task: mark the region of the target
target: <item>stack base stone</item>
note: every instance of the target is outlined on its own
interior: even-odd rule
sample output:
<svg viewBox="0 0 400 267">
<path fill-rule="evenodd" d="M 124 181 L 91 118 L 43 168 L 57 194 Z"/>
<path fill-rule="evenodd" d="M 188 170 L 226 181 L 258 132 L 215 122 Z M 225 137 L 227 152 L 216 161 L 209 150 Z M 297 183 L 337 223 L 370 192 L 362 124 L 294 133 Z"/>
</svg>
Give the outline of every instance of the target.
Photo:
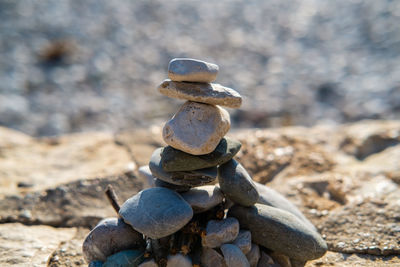
<svg viewBox="0 0 400 267">
<path fill-rule="evenodd" d="M 201 155 L 210 153 L 214 151 L 220 141 L 230 128 L 230 120 L 229 113 L 225 110 L 217 106 L 188 101 L 180 109 L 171 120 L 167 122 L 163 129 L 163 140 L 169 145 L 177 149 L 193 155 Z"/>
</svg>

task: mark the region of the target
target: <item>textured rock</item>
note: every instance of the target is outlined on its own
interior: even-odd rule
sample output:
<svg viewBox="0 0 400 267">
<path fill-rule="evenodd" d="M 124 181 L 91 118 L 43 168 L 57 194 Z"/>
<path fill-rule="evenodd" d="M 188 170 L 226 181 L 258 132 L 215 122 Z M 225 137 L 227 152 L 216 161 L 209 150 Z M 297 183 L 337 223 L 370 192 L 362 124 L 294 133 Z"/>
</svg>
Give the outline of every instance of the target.
<svg viewBox="0 0 400 267">
<path fill-rule="evenodd" d="M 120 251 L 135 248 L 144 247 L 145 245 L 142 234 L 136 231 L 129 225 L 123 222 L 123 220 L 119 218 L 108 218 L 103 220 L 89 233 L 84 242 L 82 247 L 85 259 L 88 263 L 92 261 L 105 261 L 107 257 Z"/>
<path fill-rule="evenodd" d="M 257 267 L 258 261 L 259 263 L 260 255 L 260 249 L 258 245 L 253 243 L 252 242 L 250 251 L 246 254 L 246 258 L 247 258 L 249 262 L 251 267 Z"/>
<path fill-rule="evenodd" d="M 137 267 L 144 259 L 143 254 L 144 256 L 144 253 L 138 250 L 126 250 L 119 252 L 108 257 L 106 261 L 104 262 L 103 267 Z"/>
<path fill-rule="evenodd" d="M 239 224 L 238 220 L 234 218 L 228 218 L 221 220 L 212 220 L 208 221 L 206 228 L 206 235 L 202 237 L 202 244 L 204 247 L 215 248 L 219 247 L 225 243 L 232 242 L 237 236 L 239 232 Z"/>
<path fill-rule="evenodd" d="M 183 227 L 193 216 L 193 212 L 189 204 L 177 193 L 171 190 L 164 188 L 158 187 L 143 190 L 136 195 L 126 201 L 121 207 L 119 213 L 126 223 L 130 224 L 134 229 L 147 236 L 154 239 L 158 239 L 174 233 Z"/>
<path fill-rule="evenodd" d="M 249 231 L 244 230 L 240 230 L 238 235 L 236 239 L 233 242 L 233 244 L 240 248 L 243 253 L 245 254 L 249 253 L 252 247 L 251 238 L 251 232 Z"/>
<path fill-rule="evenodd" d="M 187 186 L 198 186 L 209 183 L 217 179 L 217 168 L 215 167 L 209 168 L 190 171 L 174 172 L 168 172 L 164 171 L 161 165 L 161 158 L 162 148 L 157 148 L 154 152 L 151 157 L 149 164 L 150 169 L 153 175 L 154 176 L 166 182 L 173 184 Z"/>
<path fill-rule="evenodd" d="M 234 202 L 244 206 L 250 206 L 254 204 L 258 201 L 259 195 L 257 191 L 256 187 L 250 176 L 240 163 L 239 163 L 233 159 L 218 167 L 218 178 L 220 187 L 224 194 Z"/>
<path fill-rule="evenodd" d="M 293 259 L 300 260 L 309 260 L 318 258 L 323 256 L 327 250 L 327 246 L 325 242 L 319 234 L 308 227 L 297 217 L 290 213 L 270 206 L 259 204 L 252 207 L 242 207 L 238 205 L 231 208 L 228 215 L 236 218 L 239 220 L 241 227 L 251 230 L 253 242 L 275 251 L 286 255 Z"/>
<path fill-rule="evenodd" d="M 232 267 L 250 267 L 250 263 L 248 261 L 246 257 L 243 253 L 237 246 L 230 244 L 225 244 L 221 246 L 221 250 L 223 254 L 225 262 L 226 262 L 227 266 Z"/>
<path fill-rule="evenodd" d="M 167 267 L 192 267 L 192 262 L 190 258 L 181 254 L 177 254 L 173 255 L 169 255 L 168 258 Z"/>
<path fill-rule="evenodd" d="M 223 137 L 217 146 L 214 151 L 208 154 L 195 156 L 176 149 L 170 146 L 164 148 L 161 153 L 161 163 L 164 170 L 169 172 L 176 171 L 187 171 L 200 169 L 205 168 L 213 167 L 224 163 L 230 160 L 240 150 L 241 144 L 237 141 L 227 137 Z"/>
<path fill-rule="evenodd" d="M 155 186 L 154 181 L 155 178 L 153 176 L 148 165 L 143 165 L 145 166 L 141 166 L 138 170 L 138 176 L 143 182 L 146 188 L 147 187 L 153 187 Z"/>
<path fill-rule="evenodd" d="M 221 139 L 228 131 L 230 127 L 230 118 L 228 112 L 224 109 L 220 107 L 212 105 L 188 101 L 179 110 L 165 125 L 163 129 L 163 138 L 166 143 L 172 147 L 190 154 L 197 155 L 201 155 L 210 153 L 215 150 Z"/>
<path fill-rule="evenodd" d="M 273 207 L 285 210 L 293 214 L 299 218 L 308 226 L 312 229 L 316 231 L 315 227 L 303 214 L 297 207 L 282 195 L 273 189 L 259 183 L 255 182 L 256 187 L 259 194 L 259 198 L 257 202 L 258 203 L 266 205 L 269 205 Z"/>
<path fill-rule="evenodd" d="M 163 83 L 159 85 L 158 90 L 163 94 L 169 97 L 181 99 L 214 105 L 218 105 L 225 106 L 231 108 L 240 108 L 242 101 L 241 95 L 236 91 L 230 88 L 223 86 L 219 84 L 208 83 L 199 83 L 179 82 L 175 82 L 167 79 L 163 81 Z"/>
<path fill-rule="evenodd" d="M 259 262 L 258 261 L 257 267 L 283 267 L 275 263 L 271 256 L 270 256 L 266 253 L 262 251 L 261 252 Z"/>
<path fill-rule="evenodd" d="M 202 246 L 201 262 L 202 266 L 207 267 L 226 267 L 226 265 L 222 255 L 220 254 L 215 250 L 211 248 L 203 247 Z"/>
<path fill-rule="evenodd" d="M 167 188 L 174 191 L 179 192 L 185 192 L 189 190 L 190 190 L 191 186 L 178 185 L 169 183 L 157 178 L 155 178 L 154 181 L 154 186 L 157 187 L 162 187 Z"/>
<path fill-rule="evenodd" d="M 169 62 L 168 71 L 168 77 L 173 81 L 182 82 L 180 81 L 193 82 L 198 82 L 207 83 L 211 82 L 215 80 L 217 76 L 219 68 L 218 65 L 199 60 L 188 58 L 175 58 Z"/>
<path fill-rule="evenodd" d="M 188 191 L 181 194 L 181 195 L 191 206 L 194 212 L 198 213 L 206 211 L 216 206 L 222 202 L 224 197 L 219 187 L 211 185 L 207 185 L 209 186 L 204 186 L 193 188 Z"/>
</svg>

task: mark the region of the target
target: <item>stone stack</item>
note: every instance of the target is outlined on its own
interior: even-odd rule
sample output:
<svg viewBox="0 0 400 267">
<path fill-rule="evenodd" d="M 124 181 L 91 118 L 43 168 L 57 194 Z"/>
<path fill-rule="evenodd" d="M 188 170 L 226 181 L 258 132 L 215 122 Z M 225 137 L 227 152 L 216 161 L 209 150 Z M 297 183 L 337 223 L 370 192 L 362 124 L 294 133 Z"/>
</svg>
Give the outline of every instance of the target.
<svg viewBox="0 0 400 267">
<path fill-rule="evenodd" d="M 187 100 L 163 128 L 163 139 L 169 145 L 156 149 L 152 155 L 148 166 L 141 167 L 139 171 L 152 187 L 144 190 L 127 200 L 119 210 L 119 218 L 112 218 L 104 220 L 90 232 L 83 245 L 84 256 L 91 266 L 170 266 L 214 266 L 237 267 L 246 266 L 275 266 L 287 264 L 303 264 L 308 260 L 321 257 L 326 251 L 326 244 L 314 227 L 295 206 L 277 192 L 263 185 L 254 182 L 243 166 L 233 158 L 240 149 L 241 143 L 225 136 L 230 127 L 230 118 L 228 113 L 222 106 L 232 108 L 240 107 L 242 99 L 239 93 L 232 89 L 213 83 L 219 70 L 217 65 L 194 59 L 175 59 L 170 62 L 168 71 L 169 79 L 165 80 L 157 89 L 166 96 Z"/>
</svg>

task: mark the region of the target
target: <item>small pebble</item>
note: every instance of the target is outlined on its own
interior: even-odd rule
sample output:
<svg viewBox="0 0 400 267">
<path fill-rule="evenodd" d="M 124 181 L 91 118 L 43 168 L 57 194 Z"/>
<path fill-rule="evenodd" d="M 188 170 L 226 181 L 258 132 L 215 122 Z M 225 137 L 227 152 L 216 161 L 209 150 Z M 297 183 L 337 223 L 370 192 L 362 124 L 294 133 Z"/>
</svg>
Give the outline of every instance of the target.
<svg viewBox="0 0 400 267">
<path fill-rule="evenodd" d="M 144 253 L 138 250 L 125 250 L 112 255 L 107 258 L 102 267 L 136 267 L 141 263 L 143 262 L 144 258 L 144 256 L 143 258 Z"/>
<path fill-rule="evenodd" d="M 240 248 L 243 253 L 246 254 L 250 251 L 252 246 L 251 239 L 251 232 L 246 230 L 240 230 L 238 235 L 236 239 L 234 240 L 233 244 Z"/>
<path fill-rule="evenodd" d="M 158 267 L 157 263 L 153 260 L 155 259 L 153 259 L 145 261 L 139 265 L 137 266 L 140 267 Z"/>
<path fill-rule="evenodd" d="M 190 190 L 181 194 L 181 195 L 191 206 L 194 212 L 194 213 L 198 213 L 206 211 L 216 206 L 222 202 L 224 197 L 219 187 L 212 185 L 208 185 L 206 186 L 202 186 L 190 189 Z"/>
<path fill-rule="evenodd" d="M 261 253 L 259 261 L 257 265 L 257 267 L 283 267 L 275 263 L 271 256 L 270 256 L 266 253 L 262 251 L 261 252 Z"/>
<path fill-rule="evenodd" d="M 146 166 L 141 166 L 138 170 L 138 175 L 139 177 L 143 182 L 146 187 L 153 187 L 155 186 L 154 182 L 154 178 L 152 174 L 148 165 L 144 165 Z"/>
<path fill-rule="evenodd" d="M 185 192 L 189 190 L 190 190 L 191 186 L 177 185 L 169 183 L 157 178 L 155 178 L 154 181 L 154 187 L 162 187 L 167 188 L 174 191 L 179 192 Z"/>
<path fill-rule="evenodd" d="M 250 263 L 248 261 L 246 257 L 240 249 L 236 246 L 232 244 L 225 244 L 221 246 L 221 250 L 224 257 L 224 259 L 228 267 L 250 267 Z"/>
<path fill-rule="evenodd" d="M 237 219 L 230 217 L 227 218 L 222 220 L 212 220 L 208 221 L 206 228 L 206 235 L 202 237 L 202 244 L 204 247 L 215 248 L 220 247 L 222 244 L 231 242 L 237 238 L 239 231 L 239 223 Z"/>
<path fill-rule="evenodd" d="M 201 262 L 202 266 L 205 267 L 226 267 L 226 265 L 222 255 L 220 254 L 215 250 L 211 248 L 203 247 L 202 246 Z"/>
<path fill-rule="evenodd" d="M 252 242 L 250 251 L 246 254 L 246 256 L 249 262 L 251 267 L 257 267 L 257 263 L 259 262 L 260 256 L 260 249 L 258 245 Z"/>
<path fill-rule="evenodd" d="M 213 81 L 216 79 L 219 69 L 219 68 L 216 64 L 210 63 L 204 61 L 188 58 L 176 58 L 169 61 L 168 72 L 168 77 L 173 81 L 181 82 L 182 81 L 191 82 L 195 82 L 208 83 Z"/>
<path fill-rule="evenodd" d="M 192 267 L 192 262 L 190 258 L 181 254 L 177 254 L 173 255 L 169 255 L 168 258 L 167 267 Z"/>
</svg>

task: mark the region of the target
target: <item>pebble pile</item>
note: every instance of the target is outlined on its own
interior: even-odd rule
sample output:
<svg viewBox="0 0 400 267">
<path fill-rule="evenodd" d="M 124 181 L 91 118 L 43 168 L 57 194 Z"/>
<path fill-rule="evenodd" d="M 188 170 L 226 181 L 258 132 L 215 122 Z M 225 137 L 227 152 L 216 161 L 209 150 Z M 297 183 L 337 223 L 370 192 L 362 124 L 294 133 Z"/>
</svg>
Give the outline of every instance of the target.
<svg viewBox="0 0 400 267">
<path fill-rule="evenodd" d="M 219 70 L 217 65 L 194 59 L 178 58 L 170 62 L 168 72 L 169 79 L 165 80 L 157 89 L 166 96 L 187 100 L 173 117 L 163 127 L 163 139 L 169 145 L 156 149 L 152 155 L 148 166 L 144 166 L 139 169 L 141 176 L 147 179 L 151 188 L 143 190 L 126 201 L 119 209 L 119 218 L 111 218 L 101 221 L 88 235 L 83 244 L 84 257 L 91 267 L 99 266 L 182 267 L 190 266 L 225 267 L 302 266 L 306 261 L 321 257 L 327 251 L 327 245 L 315 228 L 292 203 L 275 191 L 253 181 L 243 166 L 233 158 L 241 148 L 241 143 L 225 136 L 230 127 L 230 118 L 228 112 L 222 107 L 239 108 L 243 99 L 235 90 L 213 83 Z"/>
</svg>

